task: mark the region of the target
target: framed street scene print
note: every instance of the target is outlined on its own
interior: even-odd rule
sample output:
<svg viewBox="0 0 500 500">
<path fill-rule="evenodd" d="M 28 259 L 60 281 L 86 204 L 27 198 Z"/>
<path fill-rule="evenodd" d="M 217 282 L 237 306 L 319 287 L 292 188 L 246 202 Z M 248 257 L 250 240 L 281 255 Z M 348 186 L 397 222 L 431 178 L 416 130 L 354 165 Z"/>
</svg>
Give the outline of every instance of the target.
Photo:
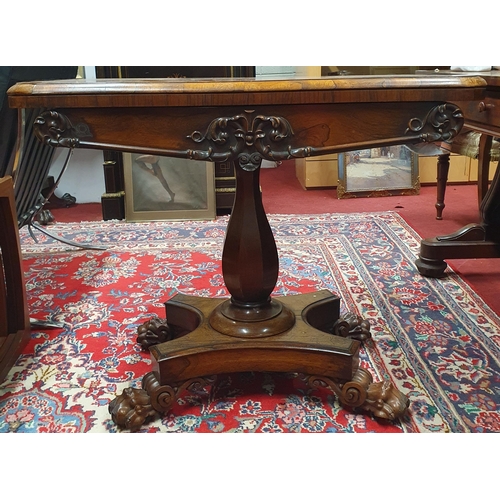
<svg viewBox="0 0 500 500">
<path fill-rule="evenodd" d="M 418 194 L 420 187 L 418 171 L 418 155 L 403 145 L 400 145 L 353 151 L 338 154 L 339 180 L 337 190 L 338 198 L 364 197 L 375 196 L 405 195 Z"/>
</svg>

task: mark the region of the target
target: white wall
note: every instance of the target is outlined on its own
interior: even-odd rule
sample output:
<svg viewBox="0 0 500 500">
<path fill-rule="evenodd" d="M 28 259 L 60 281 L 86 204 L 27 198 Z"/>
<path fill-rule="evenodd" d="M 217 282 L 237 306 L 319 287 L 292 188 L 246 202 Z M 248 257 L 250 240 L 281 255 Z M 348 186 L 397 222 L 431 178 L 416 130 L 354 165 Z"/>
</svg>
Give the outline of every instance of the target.
<svg viewBox="0 0 500 500">
<path fill-rule="evenodd" d="M 104 176 L 103 165 L 104 161 L 103 152 L 96 150 L 74 149 L 70 162 L 60 181 L 59 185 L 55 192 L 56 196 L 61 196 L 68 193 L 76 198 L 77 203 L 87 203 L 100 202 L 102 194 L 105 193 Z M 59 147 L 55 152 L 50 171 L 50 175 L 57 179 L 62 169 L 68 153 L 68 149 Z"/>
<path fill-rule="evenodd" d="M 280 76 L 293 77 L 296 71 L 296 67 L 292 66 L 256 66 L 255 71 L 256 77 L 275 77 Z"/>
<path fill-rule="evenodd" d="M 105 193 L 104 176 L 103 166 L 104 160 L 102 151 L 79 149 L 75 149 L 67 169 L 63 175 L 58 187 L 55 192 L 56 196 L 61 196 L 68 193 L 75 197 L 78 203 L 85 203 L 100 202 L 102 194 Z M 67 148 L 56 148 L 50 171 L 50 175 L 57 179 L 61 171 L 68 153 Z M 85 66 L 79 70 L 80 77 L 91 79 L 95 79 L 96 75 L 94 66 Z"/>
</svg>

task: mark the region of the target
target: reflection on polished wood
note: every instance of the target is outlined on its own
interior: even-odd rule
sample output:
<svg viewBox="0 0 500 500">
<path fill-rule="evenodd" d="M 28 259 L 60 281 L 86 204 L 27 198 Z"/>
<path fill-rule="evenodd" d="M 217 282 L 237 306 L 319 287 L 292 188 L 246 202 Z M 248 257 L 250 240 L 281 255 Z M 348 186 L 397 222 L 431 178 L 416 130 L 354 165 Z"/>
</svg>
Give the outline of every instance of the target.
<svg viewBox="0 0 500 500">
<path fill-rule="evenodd" d="M 166 303 L 166 321 L 148 321 L 138 330 L 138 341 L 152 353 L 153 370 L 142 379 L 142 389 L 127 389 L 110 404 L 111 417 L 119 425 L 136 431 L 146 421 L 169 410 L 180 393 L 193 385 L 210 383 L 214 375 L 238 371 L 280 371 L 301 373 L 312 386 L 320 384 L 330 388 L 346 406 L 389 420 L 403 416 L 410 401 L 388 381 L 373 382 L 371 375 L 359 366 L 359 342 L 370 338 L 369 322 L 353 313 L 340 317 L 340 298 L 327 291 L 288 297 L 273 297 L 280 267 L 274 236 L 263 208 L 259 184 L 261 160 L 278 161 L 390 145 L 453 140 L 463 125 L 462 109 L 451 101 L 470 102 L 484 97 L 485 80 L 475 76 L 445 78 L 401 76 L 271 80 L 111 80 L 60 82 L 35 82 L 15 85 L 9 92 L 9 105 L 20 108 L 37 106 L 49 108 L 38 119 L 34 130 L 40 141 L 54 146 L 92 148 L 234 163 L 237 181 L 234 205 L 228 225 L 222 259 L 223 278 L 231 298 L 224 300 L 177 295 Z"/>
</svg>

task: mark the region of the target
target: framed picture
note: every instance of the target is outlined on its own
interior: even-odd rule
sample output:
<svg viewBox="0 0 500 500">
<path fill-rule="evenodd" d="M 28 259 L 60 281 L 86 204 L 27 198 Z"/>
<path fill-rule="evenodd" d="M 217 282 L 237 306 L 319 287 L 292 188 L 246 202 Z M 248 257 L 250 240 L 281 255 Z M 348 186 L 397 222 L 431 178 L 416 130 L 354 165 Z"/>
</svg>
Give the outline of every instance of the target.
<svg viewBox="0 0 500 500">
<path fill-rule="evenodd" d="M 375 196 L 408 195 L 418 194 L 420 189 L 418 170 L 418 155 L 403 145 L 400 145 L 353 151 L 339 154 L 338 159 L 339 178 L 337 190 L 338 198 L 367 197 Z"/>
<path fill-rule="evenodd" d="M 153 221 L 174 219 L 181 220 L 201 220 L 214 219 L 216 216 L 214 163 L 166 157 L 146 154 L 124 153 L 123 160 L 125 187 L 125 215 L 127 221 Z"/>
</svg>

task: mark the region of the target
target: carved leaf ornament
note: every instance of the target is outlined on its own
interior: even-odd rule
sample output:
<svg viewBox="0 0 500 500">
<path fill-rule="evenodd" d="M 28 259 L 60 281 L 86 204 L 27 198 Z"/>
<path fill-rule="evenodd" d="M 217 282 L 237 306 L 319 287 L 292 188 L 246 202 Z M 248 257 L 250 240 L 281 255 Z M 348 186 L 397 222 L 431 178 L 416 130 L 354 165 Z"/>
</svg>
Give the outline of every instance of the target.
<svg viewBox="0 0 500 500">
<path fill-rule="evenodd" d="M 223 160 L 238 158 L 239 163 L 243 169 L 251 171 L 257 169 L 263 158 L 276 161 L 301 155 L 291 151 L 289 146 L 280 151 L 275 149 L 275 145 L 289 138 L 294 134 L 291 125 L 285 118 L 273 116 L 259 115 L 252 117 L 253 111 L 245 111 L 245 113 L 230 117 L 223 117 L 215 119 L 210 123 L 204 135 L 197 130 L 188 136 L 195 142 L 200 143 L 206 140 L 214 144 L 214 148 L 209 148 L 206 159 L 219 160 L 219 155 L 223 154 Z M 192 152 L 197 155 L 201 152 Z"/>
</svg>

